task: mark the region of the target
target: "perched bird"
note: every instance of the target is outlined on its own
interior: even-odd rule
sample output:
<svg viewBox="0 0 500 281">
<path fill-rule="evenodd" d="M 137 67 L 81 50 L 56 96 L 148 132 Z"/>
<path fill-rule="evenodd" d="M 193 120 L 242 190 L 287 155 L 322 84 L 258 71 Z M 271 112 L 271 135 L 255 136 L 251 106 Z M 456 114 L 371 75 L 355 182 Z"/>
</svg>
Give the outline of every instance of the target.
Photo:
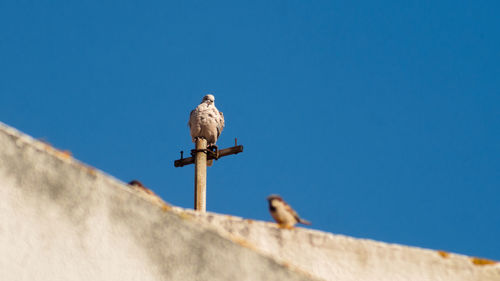
<svg viewBox="0 0 500 281">
<path fill-rule="evenodd" d="M 128 184 L 132 186 L 136 187 L 142 190 L 148 194 L 153 195 L 155 195 L 152 191 L 144 186 L 140 181 L 136 180 L 133 180 L 128 183 Z"/>
<path fill-rule="evenodd" d="M 192 140 L 195 144 L 197 138 L 203 138 L 207 140 L 207 148 L 215 147 L 217 149 L 216 143 L 224 127 L 225 123 L 223 113 L 218 111 L 214 103 L 215 99 L 214 96 L 209 94 L 203 97 L 202 101 L 195 109 L 191 111 L 190 116 L 188 123 Z M 211 161 L 206 164 L 211 165 Z"/>
<path fill-rule="evenodd" d="M 168 207 L 168 204 L 156 194 L 151 190 L 144 186 L 140 181 L 136 180 L 133 180 L 128 183 L 133 189 L 138 190 L 145 193 L 147 197 L 149 197 L 152 201 L 156 201 L 159 205 Z"/>
<path fill-rule="evenodd" d="M 300 218 L 296 212 L 278 195 L 271 195 L 267 197 L 269 205 L 269 210 L 271 214 L 275 221 L 282 227 L 288 228 L 292 228 L 296 223 L 300 223 L 308 225 L 312 224 L 308 221 Z"/>
</svg>

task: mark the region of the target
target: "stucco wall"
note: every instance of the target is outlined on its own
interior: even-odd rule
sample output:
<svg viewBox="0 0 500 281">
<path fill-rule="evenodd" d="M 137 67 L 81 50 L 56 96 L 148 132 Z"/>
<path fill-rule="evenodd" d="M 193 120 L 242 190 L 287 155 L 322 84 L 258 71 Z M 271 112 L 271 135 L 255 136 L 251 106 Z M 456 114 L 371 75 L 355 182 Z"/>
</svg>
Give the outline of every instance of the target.
<svg viewBox="0 0 500 281">
<path fill-rule="evenodd" d="M 184 219 L 182 215 L 170 211 L 169 207 L 139 190 L 135 190 L 104 174 L 73 159 L 67 154 L 0 124 L 0 280 L 109 280 L 308 280 L 314 280 L 310 276 L 292 269 L 223 237 L 209 227 L 200 227 L 200 223 Z"/>
<path fill-rule="evenodd" d="M 372 281 L 381 280 L 402 281 L 415 280 L 484 281 L 500 281 L 500 264 L 493 261 L 446 252 L 386 243 L 365 239 L 358 239 L 350 237 L 301 228 L 291 230 L 278 228 L 274 223 L 249 220 L 237 217 L 208 213 L 202 214 L 189 210 L 174 208 L 175 212 L 183 213 L 187 217 L 200 222 L 211 225 L 223 235 L 256 251 L 273 257 L 282 262 L 320 278 L 327 280 L 368 280 Z"/>
<path fill-rule="evenodd" d="M 299 228 L 293 230 L 279 229 L 275 224 L 210 213 L 200 214 L 193 211 L 167 205 L 160 199 L 139 189 L 134 189 L 95 169 L 79 162 L 66 153 L 53 148 L 0 123 L 0 280 L 7 280 L 322 280 L 407 280 L 500 281 L 500 264 L 460 255 L 354 238 Z"/>
</svg>

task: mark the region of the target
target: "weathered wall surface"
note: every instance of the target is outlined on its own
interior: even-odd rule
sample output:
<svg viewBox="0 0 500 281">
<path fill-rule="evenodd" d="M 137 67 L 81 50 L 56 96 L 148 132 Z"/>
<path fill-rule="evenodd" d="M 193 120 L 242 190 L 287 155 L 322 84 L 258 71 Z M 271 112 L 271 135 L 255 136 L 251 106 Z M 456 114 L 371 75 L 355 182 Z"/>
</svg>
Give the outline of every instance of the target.
<svg viewBox="0 0 500 281">
<path fill-rule="evenodd" d="M 368 280 L 372 281 L 381 280 L 402 281 L 413 280 L 486 281 L 500 281 L 500 263 L 483 259 L 439 251 L 386 243 L 365 239 L 359 239 L 302 228 L 291 230 L 277 228 L 276 224 L 208 213 L 202 214 L 189 210 L 174 208 L 175 212 L 190 214 L 193 220 L 209 224 L 226 236 L 253 249 L 315 276 L 327 280 Z"/>
<path fill-rule="evenodd" d="M 500 264 L 459 255 L 353 238 L 300 228 L 292 230 L 280 229 L 274 224 L 209 213 L 203 214 L 167 205 L 157 198 L 138 189 L 133 189 L 109 176 L 75 160 L 69 155 L 0 124 L 0 280 L 247 280 L 403 280 L 500 281 Z"/>
<path fill-rule="evenodd" d="M 170 211 L 168 207 L 102 173 L 80 163 L 67 155 L 1 124 L 0 126 L 0 280 L 54 280 L 217 280 L 315 280 L 305 274 L 288 268 L 269 257 L 264 256 L 223 237 L 210 228 L 200 227 L 200 223 L 184 219 L 181 215 Z"/>
</svg>

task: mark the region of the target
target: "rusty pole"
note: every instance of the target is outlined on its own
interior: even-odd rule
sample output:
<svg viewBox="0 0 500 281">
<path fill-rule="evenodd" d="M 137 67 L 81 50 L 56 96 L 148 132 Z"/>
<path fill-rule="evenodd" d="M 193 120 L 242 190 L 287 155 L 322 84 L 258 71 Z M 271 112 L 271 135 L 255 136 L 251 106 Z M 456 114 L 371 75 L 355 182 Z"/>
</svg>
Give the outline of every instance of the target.
<svg viewBox="0 0 500 281">
<path fill-rule="evenodd" d="M 203 138 L 197 138 L 195 148 L 196 149 L 195 156 L 195 205 L 194 207 L 196 211 L 206 212 L 206 186 L 207 164 L 207 155 L 206 151 L 207 145 L 207 140 Z"/>
</svg>

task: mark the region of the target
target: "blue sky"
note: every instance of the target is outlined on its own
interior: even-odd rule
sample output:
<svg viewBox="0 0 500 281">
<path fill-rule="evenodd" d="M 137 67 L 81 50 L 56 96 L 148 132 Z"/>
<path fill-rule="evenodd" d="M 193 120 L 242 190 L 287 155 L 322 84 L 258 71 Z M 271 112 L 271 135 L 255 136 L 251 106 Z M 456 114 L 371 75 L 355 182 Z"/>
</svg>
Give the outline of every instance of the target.
<svg viewBox="0 0 500 281">
<path fill-rule="evenodd" d="M 443 250 L 500 260 L 500 57 L 500 1 L 148 1 L 126 1 L 1 1 L 0 9 L 0 121 L 62 149 L 70 150 L 76 158 L 125 181 L 137 178 L 171 204 L 189 208 L 193 205 L 193 166 L 174 168 L 173 163 L 181 150 L 189 151 L 192 147 L 187 124 L 189 113 L 207 93 L 214 93 L 218 107 L 226 116 L 226 126 L 218 143 L 221 148 L 233 146 L 235 136 L 245 147 L 244 153 L 224 158 L 209 168 L 207 206 L 210 211 L 269 221 L 265 197 L 272 193 L 280 194 L 305 218 L 313 222 L 312 228 L 357 237 Z"/>
</svg>

